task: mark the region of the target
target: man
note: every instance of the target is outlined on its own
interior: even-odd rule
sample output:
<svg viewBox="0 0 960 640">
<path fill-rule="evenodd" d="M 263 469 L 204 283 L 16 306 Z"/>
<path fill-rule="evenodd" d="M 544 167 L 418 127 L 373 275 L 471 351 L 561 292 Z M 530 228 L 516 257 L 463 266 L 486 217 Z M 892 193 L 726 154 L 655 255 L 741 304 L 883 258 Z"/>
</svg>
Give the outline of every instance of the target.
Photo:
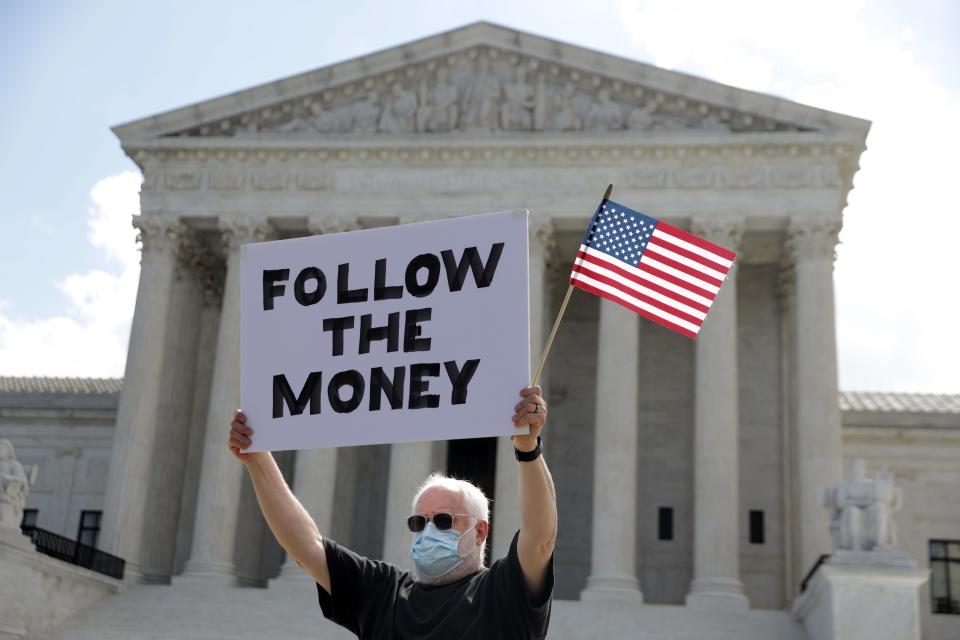
<svg viewBox="0 0 960 640">
<path fill-rule="evenodd" d="M 230 427 L 229 446 L 233 454 L 246 465 L 262 511 L 279 544 L 317 581 L 320 605 L 325 616 L 364 638 L 544 638 L 548 627 L 553 587 L 552 557 L 558 528 L 554 484 L 540 450 L 540 434 L 546 422 L 547 409 L 539 385 L 521 390 L 521 401 L 514 407 L 513 424 L 517 427 L 529 426 L 530 434 L 513 436 L 519 470 L 521 529 L 514 537 L 509 553 L 486 569 L 483 565 L 483 548 L 489 532 L 487 499 L 475 485 L 436 474 L 428 478 L 413 500 L 413 513 L 406 522 L 414 535 L 411 553 L 416 568 L 413 574 L 388 563 L 368 560 L 322 536 L 313 520 L 291 492 L 269 452 L 242 453 L 251 443 L 245 416 L 238 410 Z"/>
</svg>

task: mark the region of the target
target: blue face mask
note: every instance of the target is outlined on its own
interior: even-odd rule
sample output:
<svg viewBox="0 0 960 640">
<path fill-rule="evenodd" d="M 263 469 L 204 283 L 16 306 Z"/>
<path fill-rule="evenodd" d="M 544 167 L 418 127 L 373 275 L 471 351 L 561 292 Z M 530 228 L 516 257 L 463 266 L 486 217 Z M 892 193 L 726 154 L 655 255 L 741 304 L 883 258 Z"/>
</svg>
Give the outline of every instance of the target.
<svg viewBox="0 0 960 640">
<path fill-rule="evenodd" d="M 432 578 L 440 577 L 452 571 L 465 560 L 459 553 L 459 540 L 474 528 L 472 527 L 461 533 L 453 529 L 440 531 L 432 522 L 428 522 L 424 530 L 415 535 L 410 553 L 418 572 L 425 577 Z"/>
</svg>

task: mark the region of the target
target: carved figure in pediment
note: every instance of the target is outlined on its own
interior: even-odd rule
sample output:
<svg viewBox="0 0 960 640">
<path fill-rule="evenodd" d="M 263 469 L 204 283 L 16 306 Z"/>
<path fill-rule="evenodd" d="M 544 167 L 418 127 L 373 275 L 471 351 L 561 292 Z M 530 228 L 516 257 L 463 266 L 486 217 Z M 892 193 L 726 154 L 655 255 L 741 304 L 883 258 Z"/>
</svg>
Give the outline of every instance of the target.
<svg viewBox="0 0 960 640">
<path fill-rule="evenodd" d="M 530 130 L 533 126 L 533 115 L 537 102 L 534 88 L 526 82 L 526 71 L 521 67 L 516 67 L 514 73 L 514 80 L 504 86 L 503 94 L 505 98 L 501 106 L 500 115 L 500 124 L 502 129 L 506 131 L 515 130 Z"/>
<path fill-rule="evenodd" d="M 644 130 L 653 128 L 658 121 L 654 114 L 659 106 L 658 102 L 654 100 L 649 100 L 641 107 L 633 110 L 630 114 L 627 125 L 630 130 Z"/>
<path fill-rule="evenodd" d="M 416 92 L 405 89 L 401 83 L 397 82 L 392 85 L 390 96 L 388 96 L 379 121 L 379 131 L 391 133 L 410 132 L 416 129 L 417 97 Z"/>
<path fill-rule="evenodd" d="M 352 107 L 350 115 L 350 130 L 354 132 L 367 133 L 372 133 L 377 131 L 381 113 L 381 109 L 379 101 L 379 95 L 376 91 L 372 91 L 367 94 L 366 99 L 356 103 Z"/>
<path fill-rule="evenodd" d="M 464 94 L 463 101 L 461 129 L 467 129 L 493 131 L 497 129 L 498 108 L 501 95 L 500 80 L 491 72 L 489 61 L 485 58 L 480 58 L 475 75 L 469 80 Z"/>
<path fill-rule="evenodd" d="M 340 126 L 339 121 L 335 113 L 325 109 L 319 102 L 313 102 L 310 106 L 310 114 L 309 123 L 313 130 L 322 133 L 331 133 L 337 131 Z"/>
<path fill-rule="evenodd" d="M 576 101 L 576 86 L 571 82 L 567 82 L 561 90 L 555 91 L 552 99 L 553 115 L 550 129 L 562 131 L 571 130 L 580 130 L 582 127 L 582 120 L 578 112 Z"/>
<path fill-rule="evenodd" d="M 586 119 L 586 128 L 592 130 L 615 130 L 622 129 L 624 125 L 624 120 L 622 111 L 620 105 L 616 103 L 611 99 L 609 90 L 605 89 L 601 89 L 597 95 L 597 99 L 591 107 Z"/>
<path fill-rule="evenodd" d="M 709 131 L 729 131 L 730 129 L 729 123 L 724 121 L 718 114 L 712 112 L 707 114 L 702 118 L 694 126 L 699 129 Z"/>
<path fill-rule="evenodd" d="M 276 127 L 276 131 L 279 133 L 294 133 L 313 132 L 314 128 L 307 118 L 297 115 Z"/>
<path fill-rule="evenodd" d="M 0 444 L 0 528 L 14 529 L 19 528 L 22 518 L 23 511 L 31 485 L 36 482 L 37 466 L 24 467 L 16 458 L 13 445 L 8 439 L 1 439 Z"/>
<path fill-rule="evenodd" d="M 428 90 L 425 78 L 421 83 L 420 92 L 420 106 L 417 111 L 417 127 L 418 131 L 443 132 L 451 131 L 457 127 L 459 115 L 459 91 L 457 86 L 448 81 L 448 73 L 446 67 L 440 67 L 436 73 L 436 84 L 432 89 Z"/>
<path fill-rule="evenodd" d="M 545 78 L 543 74 L 539 73 L 535 93 L 535 104 L 533 116 L 533 128 L 537 131 L 541 131 L 545 129 L 548 115 L 549 101 L 549 94 Z"/>
<path fill-rule="evenodd" d="M 238 132 L 240 135 L 246 134 L 251 135 L 259 132 L 260 127 L 257 121 L 254 117 L 248 115 L 241 118 L 241 126 Z"/>
</svg>

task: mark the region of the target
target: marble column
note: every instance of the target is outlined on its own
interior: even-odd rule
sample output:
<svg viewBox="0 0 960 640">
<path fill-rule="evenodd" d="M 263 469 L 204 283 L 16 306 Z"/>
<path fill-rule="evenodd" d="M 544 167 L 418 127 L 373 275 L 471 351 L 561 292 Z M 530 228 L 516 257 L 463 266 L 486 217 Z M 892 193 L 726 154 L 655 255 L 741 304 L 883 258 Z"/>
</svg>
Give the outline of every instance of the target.
<svg viewBox="0 0 960 640">
<path fill-rule="evenodd" d="M 599 339 L 597 373 L 591 556 L 591 573 L 580 599 L 592 601 L 607 600 L 640 604 L 643 599 L 636 573 L 636 534 L 638 415 L 637 389 L 639 382 L 639 315 L 608 300 L 600 299 Z"/>
<path fill-rule="evenodd" d="M 824 488 L 842 480 L 841 418 L 839 409 L 833 271 L 834 252 L 841 223 L 838 219 L 817 220 L 793 220 L 788 231 L 787 248 L 794 272 L 794 316 L 792 324 L 794 350 L 793 412 L 796 471 L 795 481 L 798 562 L 798 579 L 803 577 L 815 563 L 821 554 L 830 553 L 832 548 L 828 510 L 823 508 Z"/>
<path fill-rule="evenodd" d="M 545 325 L 548 297 L 546 290 L 548 286 L 546 275 L 548 261 L 553 245 L 553 226 L 550 220 L 531 218 L 529 228 L 529 339 L 532 376 L 542 353 L 546 336 Z M 512 439 L 508 437 L 500 437 L 497 442 L 495 492 L 493 509 L 492 546 L 492 559 L 506 556 L 515 533 L 520 527 L 518 471 Z M 539 383 L 544 386 L 544 374 Z"/>
<path fill-rule="evenodd" d="M 406 519 L 411 513 L 411 501 L 416 491 L 431 472 L 445 469 L 446 442 L 426 442 L 391 444 L 384 530 L 384 545 L 382 559 L 406 569 L 412 569 L 412 562 L 409 556 L 410 533 L 406 526 Z M 403 224 L 434 220 L 437 216 L 408 214 L 400 217 L 398 223 Z"/>
<path fill-rule="evenodd" d="M 293 492 L 316 523 L 322 536 L 329 536 L 334 514 L 334 499 L 337 469 L 337 459 L 338 449 L 312 449 L 296 451 L 295 456 Z M 297 583 L 314 580 L 299 567 L 294 559 L 288 555 L 282 567 L 278 579 L 287 582 Z"/>
<path fill-rule="evenodd" d="M 733 267 L 712 306 L 695 343 L 694 478 L 694 576 L 686 601 L 688 606 L 730 607 L 745 609 L 749 606 L 739 575 L 739 524 L 740 518 L 738 480 L 738 426 L 737 305 L 736 266 Z M 719 219 L 694 220 L 694 233 L 716 244 L 736 251 L 742 229 L 739 221 Z"/>
<path fill-rule="evenodd" d="M 314 520 L 323 536 L 329 536 L 332 527 L 334 500 L 337 471 L 338 448 L 301 450 L 295 453 L 293 492 Z M 354 219 L 336 216 L 317 216 L 308 219 L 308 232 L 312 235 L 334 233 L 359 229 L 360 225 Z M 296 583 L 313 580 L 308 574 L 300 568 L 292 557 L 287 556 L 278 578 L 286 583 Z"/>
<path fill-rule="evenodd" d="M 400 443 L 391 445 L 386 513 L 383 560 L 394 564 L 404 569 L 412 569 L 412 562 L 409 556 L 409 550 L 411 535 L 406 525 L 406 518 L 411 515 L 412 500 L 418 488 L 431 473 L 439 468 L 439 452 L 445 449 L 446 442 L 429 442 Z"/>
<path fill-rule="evenodd" d="M 227 263 L 223 297 L 200 474 L 195 523 L 190 556 L 184 571 L 184 578 L 208 578 L 234 583 L 234 550 L 243 470 L 243 465 L 232 456 L 226 445 L 230 421 L 234 411 L 240 405 L 240 245 L 269 238 L 272 230 L 266 222 L 242 217 L 221 220 L 220 224 Z"/>
<path fill-rule="evenodd" d="M 174 575 L 181 574 L 190 555 L 195 520 L 200 471 L 209 404 L 213 367 L 216 351 L 216 343 L 222 299 L 223 272 L 222 265 L 214 273 L 219 274 L 204 281 L 204 304 L 197 329 L 198 337 L 197 355 L 194 374 L 195 387 L 193 403 L 189 420 L 190 432 L 178 522 Z"/>
<path fill-rule="evenodd" d="M 194 400 L 196 363 L 200 333 L 197 329 L 203 307 L 203 290 L 193 272 L 193 265 L 205 250 L 194 233 L 184 230 L 177 235 L 175 247 L 177 265 L 171 293 L 171 307 L 167 324 L 165 364 L 160 386 L 158 438 L 152 462 L 151 503 L 145 522 L 145 530 L 149 532 L 143 554 L 144 581 L 166 583 L 174 572 L 177 531 L 187 461 L 192 409 Z"/>
<path fill-rule="evenodd" d="M 141 270 L 124 378 L 124 385 L 119 402 L 116 428 L 104 504 L 104 510 L 100 539 L 103 549 L 126 560 L 126 579 L 133 581 L 142 581 L 142 550 L 145 520 L 149 503 L 151 459 L 155 454 L 161 392 L 160 384 L 167 355 L 165 342 L 176 260 L 173 247 L 179 222 L 149 214 L 134 217 L 142 245 Z"/>
</svg>

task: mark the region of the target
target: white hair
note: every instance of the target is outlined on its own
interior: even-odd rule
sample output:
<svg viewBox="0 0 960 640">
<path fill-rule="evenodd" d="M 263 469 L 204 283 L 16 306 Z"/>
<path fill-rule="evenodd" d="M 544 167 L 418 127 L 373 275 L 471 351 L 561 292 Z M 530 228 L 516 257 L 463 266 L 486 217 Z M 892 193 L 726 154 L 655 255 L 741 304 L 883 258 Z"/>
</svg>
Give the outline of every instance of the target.
<svg viewBox="0 0 960 640">
<path fill-rule="evenodd" d="M 413 498 L 411 512 L 415 514 L 417 504 L 424 493 L 431 488 L 439 487 L 455 493 L 460 493 L 464 498 L 470 515 L 474 516 L 483 521 L 489 521 L 489 500 L 480 488 L 468 481 L 451 477 L 441 472 L 434 472 L 422 483 Z"/>
</svg>

